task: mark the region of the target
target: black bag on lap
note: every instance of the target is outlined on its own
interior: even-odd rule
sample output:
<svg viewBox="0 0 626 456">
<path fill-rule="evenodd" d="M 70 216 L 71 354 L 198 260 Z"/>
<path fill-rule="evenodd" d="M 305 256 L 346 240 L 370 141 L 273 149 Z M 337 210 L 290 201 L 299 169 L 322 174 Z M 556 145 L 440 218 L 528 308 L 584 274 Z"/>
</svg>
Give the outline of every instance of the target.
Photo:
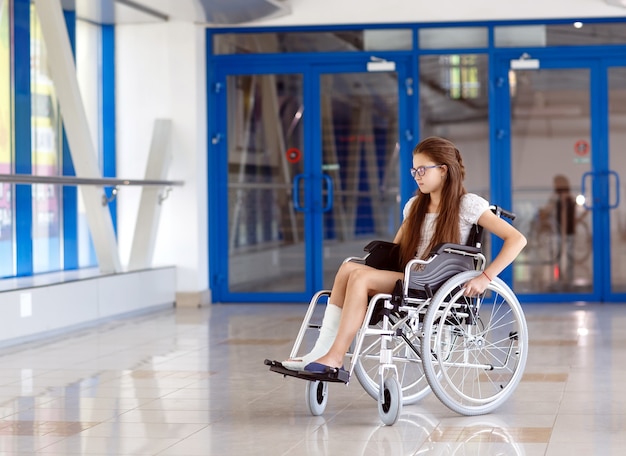
<svg viewBox="0 0 626 456">
<path fill-rule="evenodd" d="M 365 264 L 378 269 L 400 272 L 404 269 L 402 265 L 400 265 L 400 250 L 399 245 L 394 243 L 380 240 L 374 240 L 365 246 L 364 251 L 369 253 L 365 258 Z"/>
</svg>

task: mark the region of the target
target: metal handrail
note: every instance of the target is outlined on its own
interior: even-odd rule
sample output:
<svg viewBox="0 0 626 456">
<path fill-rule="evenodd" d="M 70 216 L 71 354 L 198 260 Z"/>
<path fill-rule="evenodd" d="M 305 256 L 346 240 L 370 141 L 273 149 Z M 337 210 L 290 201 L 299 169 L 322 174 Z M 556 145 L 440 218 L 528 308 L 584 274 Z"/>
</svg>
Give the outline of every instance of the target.
<svg viewBox="0 0 626 456">
<path fill-rule="evenodd" d="M 0 174 L 0 182 L 5 183 L 30 184 L 49 184 L 72 185 L 121 186 L 181 186 L 185 183 L 182 181 L 156 180 L 123 179 L 115 178 L 86 178 L 70 176 L 44 176 L 21 174 Z"/>
</svg>

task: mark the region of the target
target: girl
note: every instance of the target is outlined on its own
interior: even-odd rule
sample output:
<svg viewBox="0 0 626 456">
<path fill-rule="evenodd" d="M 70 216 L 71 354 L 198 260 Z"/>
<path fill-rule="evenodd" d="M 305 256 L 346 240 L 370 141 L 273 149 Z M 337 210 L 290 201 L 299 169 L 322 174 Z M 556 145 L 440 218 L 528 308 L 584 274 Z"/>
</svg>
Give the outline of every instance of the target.
<svg viewBox="0 0 626 456">
<path fill-rule="evenodd" d="M 526 244 L 526 238 L 511 225 L 494 214 L 489 208 L 489 203 L 478 195 L 466 192 L 463 183 L 465 171 L 460 153 L 451 141 L 437 137 L 429 137 L 420 142 L 413 151 L 413 167 L 411 173 L 419 187 L 417 194 L 407 202 L 403 210 L 404 220 L 393 241 L 400 246 L 402 265 L 415 257 L 425 259 L 435 245 L 446 242 L 465 244 L 472 225 L 476 223 L 498 236 L 504 241 L 501 251 L 482 273 L 465 284 L 465 295 L 472 296 L 482 293 L 493 279 L 514 260 Z M 365 316 L 369 296 L 379 293 L 391 293 L 397 280 L 405 278 L 403 273 L 376 269 L 353 262 L 345 262 L 338 270 L 328 302 L 318 339 L 312 351 L 300 359 L 290 359 L 282 363 L 285 368 L 323 374 L 330 368 L 342 368 L 343 359 Z"/>
</svg>

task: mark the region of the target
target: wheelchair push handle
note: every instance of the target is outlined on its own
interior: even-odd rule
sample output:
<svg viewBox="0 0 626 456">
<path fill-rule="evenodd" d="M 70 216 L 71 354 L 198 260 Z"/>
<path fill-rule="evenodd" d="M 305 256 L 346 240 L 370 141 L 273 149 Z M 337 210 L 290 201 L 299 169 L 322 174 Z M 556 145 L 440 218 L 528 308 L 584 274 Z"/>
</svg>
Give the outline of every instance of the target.
<svg viewBox="0 0 626 456">
<path fill-rule="evenodd" d="M 491 205 L 490 208 L 497 216 L 501 217 L 506 218 L 512 221 L 516 218 L 516 214 L 512 212 L 506 210 L 499 206 L 495 205 Z"/>
</svg>

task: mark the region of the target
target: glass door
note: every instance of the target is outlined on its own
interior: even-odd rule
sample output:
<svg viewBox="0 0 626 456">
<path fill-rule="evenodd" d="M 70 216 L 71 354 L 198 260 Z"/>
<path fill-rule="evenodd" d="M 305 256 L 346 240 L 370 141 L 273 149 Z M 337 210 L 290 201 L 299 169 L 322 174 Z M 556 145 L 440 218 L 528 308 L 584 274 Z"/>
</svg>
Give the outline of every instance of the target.
<svg viewBox="0 0 626 456">
<path fill-rule="evenodd" d="M 510 147 L 511 191 L 518 226 L 528 238 L 528 245 L 514 265 L 514 285 L 517 293 L 524 294 L 527 301 L 614 301 L 624 298 L 626 273 L 626 234 L 626 214 L 620 202 L 622 184 L 620 178 L 626 169 L 626 162 L 621 151 L 626 144 L 620 115 L 626 88 L 626 73 L 623 67 L 607 67 L 601 59 L 585 58 L 566 60 L 550 55 L 539 58 L 519 64 L 517 59 L 502 60 L 499 66 L 500 78 L 510 95 L 500 104 L 508 111 L 507 122 L 499 124 L 495 134 L 499 140 L 496 147 Z"/>
<path fill-rule="evenodd" d="M 513 198 L 518 216 L 518 225 L 527 236 L 528 245 L 516 263 L 515 291 L 547 294 L 558 293 L 591 293 L 593 289 L 592 223 L 590 212 L 584 202 L 581 185 L 583 177 L 591 171 L 591 147 L 590 86 L 591 72 L 589 68 L 544 68 L 539 69 L 509 70 L 511 134 L 511 161 Z"/>
<path fill-rule="evenodd" d="M 364 256 L 363 247 L 372 239 L 392 240 L 401 221 L 400 192 L 400 138 L 398 73 L 394 71 L 366 73 L 347 72 L 319 74 L 320 85 L 321 171 L 326 183 L 323 190 L 328 201 L 322 222 L 323 262 L 323 288 L 332 288 L 334 275 L 342 261 L 348 256 Z"/>
<path fill-rule="evenodd" d="M 302 121 L 304 110 L 304 77 L 302 73 L 238 74 L 234 72 L 219 77 L 215 87 L 217 130 L 210 139 L 213 155 L 209 170 L 209 190 L 215 210 L 210 213 L 210 235 L 214 236 L 212 270 L 213 288 L 220 299 L 246 301 L 255 300 L 259 294 L 275 293 L 297 294 L 306 291 L 305 217 L 294 203 L 294 179 L 303 172 L 304 130 Z"/>
<path fill-rule="evenodd" d="M 400 149 L 405 147 L 410 166 L 410 146 L 399 140 L 400 127 L 405 131 L 405 142 L 411 139 L 409 115 L 400 121 L 400 85 L 405 93 L 412 93 L 403 70 L 366 72 L 367 62 L 362 56 L 360 62 L 328 66 L 302 65 L 301 72 L 250 74 L 246 68 L 223 68 L 216 78 L 213 108 L 217 129 L 210 138 L 209 179 L 212 288 L 216 302 L 307 302 L 317 290 L 331 287 L 334 273 L 342 260 L 349 256 L 363 256 L 363 246 L 372 239 L 392 239 L 400 222 Z M 272 71 L 271 65 L 264 65 L 264 71 Z"/>
</svg>

